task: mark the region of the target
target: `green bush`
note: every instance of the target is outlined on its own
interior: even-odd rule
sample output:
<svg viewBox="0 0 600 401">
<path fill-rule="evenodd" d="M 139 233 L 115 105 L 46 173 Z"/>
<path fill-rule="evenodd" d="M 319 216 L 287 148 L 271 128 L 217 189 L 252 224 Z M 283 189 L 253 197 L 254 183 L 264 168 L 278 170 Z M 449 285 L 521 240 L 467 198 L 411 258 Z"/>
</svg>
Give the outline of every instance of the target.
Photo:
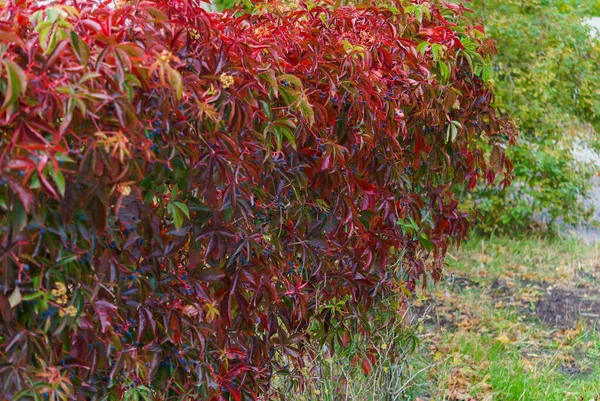
<svg viewBox="0 0 600 401">
<path fill-rule="evenodd" d="M 569 12 L 574 9 L 587 15 L 596 16 L 600 16 L 600 0 L 563 0 L 557 2 L 560 11 Z"/>
<path fill-rule="evenodd" d="M 570 151 L 575 140 L 585 139 L 583 133 L 600 127 L 600 75 L 597 70 L 600 63 L 600 49 L 597 42 L 591 38 L 589 28 L 583 24 L 583 19 L 590 10 L 570 1 L 510 0 L 476 0 L 473 5 L 484 19 L 487 33 L 496 40 L 499 53 L 494 68 L 494 80 L 498 90 L 497 105 L 516 119 L 521 131 L 520 145 L 508 151 L 515 166 L 515 184 L 508 192 L 486 187 L 474 196 L 474 202 L 485 218 L 479 227 L 484 231 L 507 231 L 530 228 L 535 217 L 543 214 L 552 227 L 557 220 L 571 225 L 585 220 L 589 214 L 582 202 L 591 172 L 589 167 L 575 161 Z"/>
</svg>

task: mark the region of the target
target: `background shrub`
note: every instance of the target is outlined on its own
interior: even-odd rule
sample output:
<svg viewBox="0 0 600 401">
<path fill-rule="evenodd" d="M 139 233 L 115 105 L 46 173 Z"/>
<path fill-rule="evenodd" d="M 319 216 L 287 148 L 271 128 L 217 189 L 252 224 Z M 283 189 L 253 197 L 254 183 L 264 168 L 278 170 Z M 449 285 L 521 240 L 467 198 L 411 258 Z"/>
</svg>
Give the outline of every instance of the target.
<svg viewBox="0 0 600 401">
<path fill-rule="evenodd" d="M 511 167 L 503 148 L 514 139 L 510 121 L 499 119 L 491 105 L 495 101 L 488 82 L 493 44 L 483 39 L 482 27 L 472 26 L 463 6 L 424 3 L 386 8 L 329 8 L 321 5 L 301 6 L 299 10 L 210 15 L 191 2 L 162 0 L 109 7 L 93 2 L 9 2 L 0 12 L 0 146 L 2 246 L 0 272 L 0 390 L 7 399 L 252 399 L 269 387 L 274 361 L 284 357 L 301 367 L 308 324 L 322 325 L 323 340 L 333 344 L 341 338 L 329 335 L 331 328 L 369 331 L 360 316 L 389 293 L 409 294 L 420 280 L 439 278 L 447 245 L 466 236 L 471 220 L 449 189 L 452 183 L 466 182 L 470 190 L 481 180 L 491 184 L 499 173 L 507 185 Z"/>
<path fill-rule="evenodd" d="M 594 14 L 591 2 L 549 1 L 528 0 L 517 1 L 475 0 L 473 6 L 484 20 L 488 34 L 497 41 L 499 56 L 495 59 L 493 77 L 497 92 L 497 106 L 513 116 L 518 124 L 521 132 L 520 145 L 507 151 L 515 166 L 515 184 L 506 192 L 491 188 L 482 189 L 472 199 L 485 217 L 479 227 L 485 231 L 511 232 L 531 229 L 534 219 L 546 221 L 552 229 L 555 222 L 570 224 L 585 222 L 590 214 L 583 202 L 592 172 L 591 166 L 576 161 L 571 153 L 575 142 L 585 142 L 592 147 L 598 146 L 595 132 L 600 126 L 600 93 L 596 90 L 600 85 L 600 49 L 598 41 L 591 37 L 589 27 L 583 24 L 583 18 Z"/>
</svg>

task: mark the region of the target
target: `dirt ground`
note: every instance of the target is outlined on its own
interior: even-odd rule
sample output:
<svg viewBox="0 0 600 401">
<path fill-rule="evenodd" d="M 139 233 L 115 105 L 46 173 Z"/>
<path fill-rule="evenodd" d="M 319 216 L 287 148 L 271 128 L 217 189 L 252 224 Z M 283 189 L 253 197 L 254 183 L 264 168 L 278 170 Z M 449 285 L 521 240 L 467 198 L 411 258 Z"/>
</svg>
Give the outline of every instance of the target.
<svg viewBox="0 0 600 401">
<path fill-rule="evenodd" d="M 600 320 L 600 269 L 599 246 L 571 240 L 558 244 L 541 240 L 525 241 L 502 240 L 472 245 L 457 253 L 448 267 L 450 274 L 445 281 L 414 301 L 411 319 L 420 322 L 423 335 L 423 347 L 429 355 L 428 390 L 419 392 L 415 400 L 481 401 L 506 400 L 561 400 L 600 400 L 600 336 L 596 328 Z"/>
</svg>

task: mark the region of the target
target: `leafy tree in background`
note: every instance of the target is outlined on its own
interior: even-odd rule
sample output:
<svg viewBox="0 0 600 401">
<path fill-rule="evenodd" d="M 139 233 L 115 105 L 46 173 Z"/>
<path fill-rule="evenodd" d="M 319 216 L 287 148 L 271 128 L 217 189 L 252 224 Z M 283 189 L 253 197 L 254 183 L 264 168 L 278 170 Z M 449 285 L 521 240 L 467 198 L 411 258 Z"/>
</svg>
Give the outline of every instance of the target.
<svg viewBox="0 0 600 401">
<path fill-rule="evenodd" d="M 494 80 L 498 91 L 497 106 L 514 116 L 521 129 L 520 145 L 508 151 L 515 163 L 515 184 L 508 192 L 486 187 L 471 198 L 485 217 L 480 226 L 484 231 L 512 231 L 516 229 L 529 229 L 535 217 L 541 217 L 551 222 L 577 223 L 583 221 L 590 215 L 582 203 L 592 174 L 590 167 L 573 159 L 571 152 L 574 141 L 585 140 L 592 146 L 596 146 L 595 130 L 600 129 L 600 48 L 597 41 L 591 38 L 589 28 L 583 24 L 583 18 L 598 11 L 598 3 L 550 0 L 474 0 L 473 6 L 484 19 L 487 33 L 497 41 L 499 55 L 494 62 Z"/>
<path fill-rule="evenodd" d="M 559 11 L 569 13 L 574 11 L 580 13 L 585 17 L 594 16 L 600 16 L 600 0 L 555 0 L 558 7 Z"/>
</svg>

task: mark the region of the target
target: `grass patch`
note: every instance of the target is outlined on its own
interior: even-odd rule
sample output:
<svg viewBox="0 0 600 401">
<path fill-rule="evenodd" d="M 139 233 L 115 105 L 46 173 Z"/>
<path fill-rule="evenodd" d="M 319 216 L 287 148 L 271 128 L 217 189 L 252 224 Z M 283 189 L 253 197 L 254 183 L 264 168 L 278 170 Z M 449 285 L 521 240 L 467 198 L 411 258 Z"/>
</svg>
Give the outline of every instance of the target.
<svg viewBox="0 0 600 401">
<path fill-rule="evenodd" d="M 599 248 L 573 239 L 550 239 L 534 238 L 520 239 L 495 238 L 471 240 L 448 258 L 448 279 L 432 288 L 416 302 L 417 310 L 425 303 L 432 309 L 423 319 L 421 330 L 424 341 L 419 363 L 426 366 L 444 355 L 443 363 L 431 370 L 428 376 L 420 379 L 430 386 L 419 395 L 422 400 L 591 400 L 600 397 L 600 335 L 596 326 L 600 308 L 600 287 Z"/>
<path fill-rule="evenodd" d="M 522 239 L 496 238 L 488 239 L 474 238 L 451 252 L 447 259 L 446 279 L 417 294 L 407 315 L 389 321 L 388 330 L 372 341 L 354 340 L 345 348 L 332 353 L 325 347 L 313 346 L 305 375 L 311 379 L 304 389 L 296 387 L 285 396 L 285 400 L 422 401 L 588 401 L 600 398 L 600 247 L 571 239 L 526 238 Z M 421 340 L 417 350 L 401 360 L 390 360 L 385 349 L 391 345 L 405 347 L 396 336 L 404 331 L 415 331 Z M 377 349 L 377 356 L 370 375 L 366 375 L 361 362 L 367 349 Z M 407 322 L 418 322 L 409 329 L 402 328 Z"/>
</svg>

